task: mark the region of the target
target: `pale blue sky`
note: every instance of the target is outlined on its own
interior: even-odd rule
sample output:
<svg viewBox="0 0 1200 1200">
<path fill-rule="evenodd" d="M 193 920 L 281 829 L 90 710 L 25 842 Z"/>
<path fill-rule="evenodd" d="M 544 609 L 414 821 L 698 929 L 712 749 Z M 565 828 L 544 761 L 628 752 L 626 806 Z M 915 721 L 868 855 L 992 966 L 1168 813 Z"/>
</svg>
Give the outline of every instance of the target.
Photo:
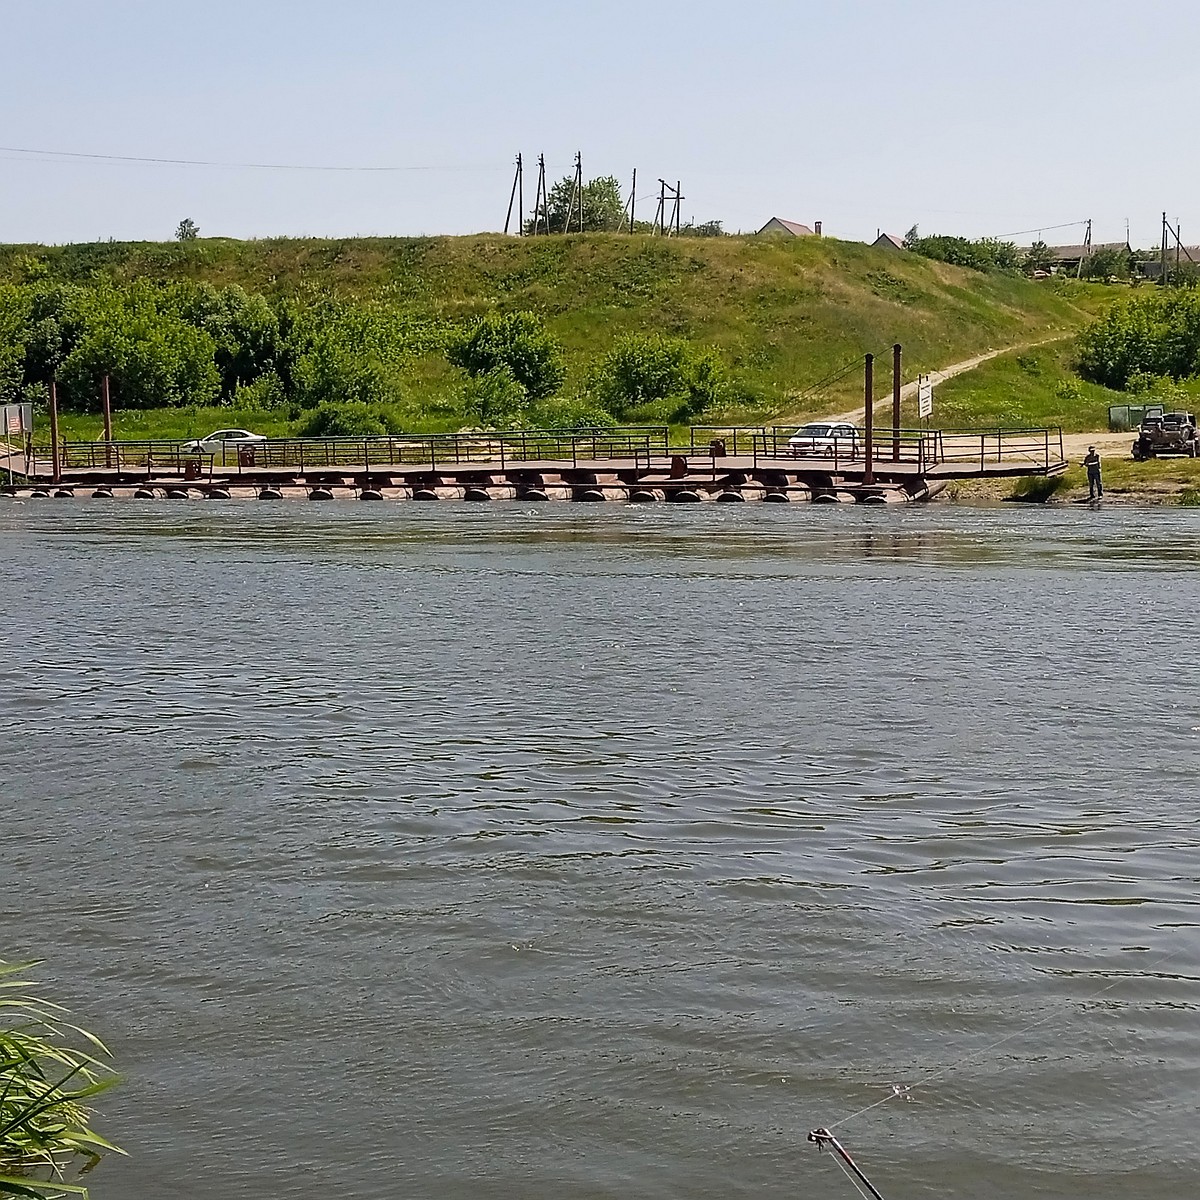
<svg viewBox="0 0 1200 1200">
<path fill-rule="evenodd" d="M 640 216 L 652 217 L 657 176 L 683 180 L 685 217 L 722 219 L 728 229 L 755 229 L 771 215 L 824 224 L 829 234 L 866 239 L 877 230 L 1001 234 L 1093 217 L 1096 241 L 1120 239 L 1128 217 L 1134 244 L 1157 244 L 1161 210 L 1182 220 L 1184 241 L 1200 242 L 1200 183 L 1196 131 L 1200 4 L 1193 0 L 843 0 L 743 0 L 611 0 L 607 3 L 447 0 L 437 4 L 244 0 L 0 0 L 4 50 L 0 89 L 0 145 L 13 148 L 237 162 L 430 168 L 373 174 L 207 168 L 61 161 L 0 150 L 0 241 L 55 241 L 169 237 L 182 216 L 191 216 L 206 234 L 235 236 L 459 233 L 502 228 L 515 154 L 545 153 L 557 177 L 582 150 L 586 175 L 639 173 Z M 1080 240 L 1082 228 L 1045 233 L 1049 242 Z"/>
</svg>

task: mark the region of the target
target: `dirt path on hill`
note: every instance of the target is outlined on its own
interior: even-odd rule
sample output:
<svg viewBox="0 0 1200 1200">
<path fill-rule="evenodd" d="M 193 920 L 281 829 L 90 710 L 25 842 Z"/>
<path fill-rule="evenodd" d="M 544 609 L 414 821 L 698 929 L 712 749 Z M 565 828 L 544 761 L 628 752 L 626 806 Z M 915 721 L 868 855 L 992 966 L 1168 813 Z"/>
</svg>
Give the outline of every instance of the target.
<svg viewBox="0 0 1200 1200">
<path fill-rule="evenodd" d="M 929 378 L 935 387 L 941 383 L 973 369 L 984 363 L 1002 355 L 1035 348 L 1072 337 L 1074 332 L 1047 339 L 994 349 L 928 373 Z M 827 422 L 847 422 L 859 424 L 863 417 L 863 406 L 861 402 L 856 408 L 847 411 L 816 418 Z M 902 385 L 901 392 L 901 402 L 915 398 L 919 382 L 913 381 Z M 891 403 L 891 396 L 876 401 L 876 408 Z"/>
</svg>

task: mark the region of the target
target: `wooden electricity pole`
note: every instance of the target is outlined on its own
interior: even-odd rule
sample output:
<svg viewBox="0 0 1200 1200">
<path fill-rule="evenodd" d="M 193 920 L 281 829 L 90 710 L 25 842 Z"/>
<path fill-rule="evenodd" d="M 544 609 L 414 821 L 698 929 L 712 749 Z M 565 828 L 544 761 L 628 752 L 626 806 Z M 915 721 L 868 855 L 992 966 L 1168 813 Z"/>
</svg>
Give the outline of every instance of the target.
<svg viewBox="0 0 1200 1200">
<path fill-rule="evenodd" d="M 504 230 L 505 234 L 509 234 L 514 202 L 517 201 L 517 236 L 523 236 L 523 161 L 522 156 L 519 152 L 516 158 L 516 168 Z"/>
<path fill-rule="evenodd" d="M 565 220 L 563 233 L 571 232 L 571 221 L 575 210 L 576 202 L 578 202 L 578 232 L 582 233 L 584 229 L 583 208 L 583 190 L 581 156 L 581 152 L 577 152 L 571 193 Z"/>
<path fill-rule="evenodd" d="M 535 237 L 539 232 L 540 226 L 544 223 L 545 227 L 544 232 L 549 235 L 548 199 L 546 185 L 545 162 L 543 154 L 539 154 L 538 163 L 539 169 L 536 194 L 533 233 Z"/>
<path fill-rule="evenodd" d="M 1090 256 L 1092 239 L 1092 219 L 1087 219 L 1085 238 L 1077 270 L 1077 278 L 1081 277 L 1084 260 Z"/>
</svg>

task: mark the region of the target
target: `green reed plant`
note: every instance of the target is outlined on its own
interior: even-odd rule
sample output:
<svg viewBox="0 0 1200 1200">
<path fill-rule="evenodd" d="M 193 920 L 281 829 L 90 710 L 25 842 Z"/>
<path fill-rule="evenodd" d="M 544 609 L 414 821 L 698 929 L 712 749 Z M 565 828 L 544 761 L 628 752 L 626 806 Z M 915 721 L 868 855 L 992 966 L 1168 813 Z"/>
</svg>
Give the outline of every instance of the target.
<svg viewBox="0 0 1200 1200">
<path fill-rule="evenodd" d="M 1029 503 L 1045 503 L 1067 486 L 1068 482 L 1062 474 L 1052 476 L 1030 476 L 1019 479 L 1015 485 L 1010 496 L 1012 500 Z"/>
<path fill-rule="evenodd" d="M 95 1166 L 106 1152 L 124 1153 L 90 1128 L 91 1114 L 86 1102 L 117 1082 L 106 1047 L 90 1032 L 66 1020 L 66 1009 L 35 994 L 28 972 L 33 963 L 11 964 L 0 961 L 0 1197 L 19 1197 L 44 1200 L 71 1195 L 87 1197 L 87 1188 L 66 1178 L 76 1167 L 81 1175 Z"/>
</svg>

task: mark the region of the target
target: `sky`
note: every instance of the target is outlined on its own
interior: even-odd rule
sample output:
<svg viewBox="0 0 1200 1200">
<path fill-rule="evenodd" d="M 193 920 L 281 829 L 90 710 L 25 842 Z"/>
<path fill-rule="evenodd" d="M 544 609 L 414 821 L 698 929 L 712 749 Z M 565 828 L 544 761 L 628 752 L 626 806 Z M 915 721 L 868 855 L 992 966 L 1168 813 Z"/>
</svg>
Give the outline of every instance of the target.
<svg viewBox="0 0 1200 1200">
<path fill-rule="evenodd" d="M 552 179 L 568 174 L 578 150 L 586 176 L 639 174 L 638 216 L 653 218 L 659 177 L 682 181 L 684 220 L 721 220 L 727 230 L 755 230 L 772 216 L 823 226 L 829 235 L 861 240 L 908 231 L 1078 243 L 1090 217 L 1096 243 L 1130 237 L 1135 246 L 1158 245 L 1162 210 L 1180 222 L 1184 242 L 1200 243 L 1200 157 L 1195 151 L 1200 4 L 1193 0 L 761 0 L 519 1 L 444 0 L 418 5 L 406 0 L 238 0 L 0 0 L 4 52 L 0 96 L 0 241 L 52 243 L 170 238 L 181 219 L 191 217 L 204 235 L 238 237 L 456 234 L 503 229 L 517 152 L 525 156 L 527 207 L 543 153 Z M 70 153 L 225 164 L 195 166 L 72 158 Z"/>
</svg>

